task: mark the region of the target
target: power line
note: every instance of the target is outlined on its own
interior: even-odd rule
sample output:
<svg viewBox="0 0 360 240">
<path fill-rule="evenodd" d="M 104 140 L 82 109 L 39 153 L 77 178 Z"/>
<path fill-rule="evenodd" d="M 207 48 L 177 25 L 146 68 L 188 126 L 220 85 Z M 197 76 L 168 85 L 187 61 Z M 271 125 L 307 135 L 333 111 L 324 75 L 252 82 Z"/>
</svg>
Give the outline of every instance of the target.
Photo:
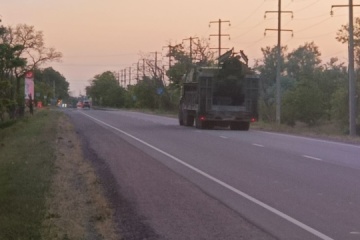
<svg viewBox="0 0 360 240">
<path fill-rule="evenodd" d="M 260 5 L 253 11 L 242 20 L 241 20 L 239 24 L 234 25 L 228 28 L 229 29 L 235 28 L 241 24 L 243 24 L 252 16 L 262 7 L 263 4 L 264 6 L 265 1 L 262 1 Z"/>
</svg>

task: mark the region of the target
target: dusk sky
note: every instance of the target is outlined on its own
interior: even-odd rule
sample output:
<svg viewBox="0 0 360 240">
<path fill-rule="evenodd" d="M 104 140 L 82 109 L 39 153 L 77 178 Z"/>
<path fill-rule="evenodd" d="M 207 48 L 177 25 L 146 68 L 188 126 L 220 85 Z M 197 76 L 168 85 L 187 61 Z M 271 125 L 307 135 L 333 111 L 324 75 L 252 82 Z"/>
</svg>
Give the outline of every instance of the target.
<svg viewBox="0 0 360 240">
<path fill-rule="evenodd" d="M 22 24 L 33 25 L 35 29 L 43 31 L 46 46 L 55 48 L 63 54 L 62 62 L 52 62 L 46 66 L 51 66 L 62 74 L 70 84 L 70 90 L 73 95 L 85 94 L 85 87 L 94 76 L 108 70 L 117 72 L 125 68 L 131 67 L 135 68 L 141 53 L 147 54 L 157 51 L 163 54 L 163 64 L 167 63 L 166 54 L 168 49 L 162 48 L 170 43 L 174 45 L 189 37 L 196 37 L 208 39 L 210 34 L 218 34 L 218 24 L 213 24 L 209 27 L 209 21 L 230 20 L 231 26 L 226 23 L 222 23 L 222 34 L 230 34 L 230 41 L 227 36 L 222 38 L 222 47 L 235 48 L 235 50 L 244 50 L 250 60 L 250 66 L 254 65 L 254 59 L 262 58 L 261 47 L 277 45 L 277 35 L 276 31 L 270 31 L 264 36 L 265 28 L 277 28 L 277 13 L 268 13 L 264 19 L 265 11 L 277 11 L 278 0 L 216 0 L 184 0 L 180 1 L 170 0 L 31 0 L 0 0 L 0 17 L 4 26 Z M 335 38 L 337 30 L 344 24 L 348 24 L 348 7 L 334 8 L 334 16 L 330 15 L 331 5 L 346 5 L 350 1 L 342 0 L 282 0 L 282 11 L 293 11 L 293 20 L 290 14 L 282 14 L 282 28 L 293 30 L 294 37 L 288 32 L 282 32 L 282 45 L 288 45 L 288 52 L 308 42 L 313 42 L 319 47 L 324 65 L 332 57 L 337 57 L 343 62 L 347 63 L 347 45 L 337 42 Z M 210 41 L 211 47 L 217 48 L 218 44 L 218 37 L 211 37 Z M 360 7 L 354 7 L 354 17 L 360 16 Z M 360 3 L 355 0 L 354 5 Z"/>
</svg>

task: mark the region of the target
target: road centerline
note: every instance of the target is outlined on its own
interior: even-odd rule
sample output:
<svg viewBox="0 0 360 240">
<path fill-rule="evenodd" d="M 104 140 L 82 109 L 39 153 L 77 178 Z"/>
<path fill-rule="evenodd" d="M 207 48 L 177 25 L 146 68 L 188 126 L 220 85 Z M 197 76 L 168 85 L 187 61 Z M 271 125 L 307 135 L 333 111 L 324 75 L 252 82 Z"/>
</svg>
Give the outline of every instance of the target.
<svg viewBox="0 0 360 240">
<path fill-rule="evenodd" d="M 184 166 L 190 169 L 208 179 L 220 185 L 236 194 L 265 209 L 295 225 L 312 234 L 318 237 L 323 240 L 333 240 L 332 238 L 307 225 L 284 213 L 249 195 L 224 182 L 201 170 L 193 166 L 170 154 L 154 146 L 149 143 L 126 132 L 109 124 L 89 115 L 82 112 L 80 113 L 84 115 L 95 121 L 104 125 L 123 134 L 162 154 L 166 156 Z"/>
<path fill-rule="evenodd" d="M 302 155 L 302 157 L 310 159 L 319 161 L 323 161 L 323 159 L 311 156 L 306 155 Z"/>
</svg>

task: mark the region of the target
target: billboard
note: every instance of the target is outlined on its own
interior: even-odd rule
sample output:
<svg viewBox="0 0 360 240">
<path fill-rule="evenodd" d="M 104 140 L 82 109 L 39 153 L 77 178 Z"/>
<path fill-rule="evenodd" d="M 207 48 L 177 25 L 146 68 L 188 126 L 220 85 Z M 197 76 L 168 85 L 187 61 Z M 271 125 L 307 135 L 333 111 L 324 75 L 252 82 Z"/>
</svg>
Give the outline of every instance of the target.
<svg viewBox="0 0 360 240">
<path fill-rule="evenodd" d="M 32 71 L 28 71 L 25 75 L 25 98 L 26 100 L 30 99 L 30 95 L 32 100 L 33 98 L 34 100 L 34 76 Z"/>
</svg>

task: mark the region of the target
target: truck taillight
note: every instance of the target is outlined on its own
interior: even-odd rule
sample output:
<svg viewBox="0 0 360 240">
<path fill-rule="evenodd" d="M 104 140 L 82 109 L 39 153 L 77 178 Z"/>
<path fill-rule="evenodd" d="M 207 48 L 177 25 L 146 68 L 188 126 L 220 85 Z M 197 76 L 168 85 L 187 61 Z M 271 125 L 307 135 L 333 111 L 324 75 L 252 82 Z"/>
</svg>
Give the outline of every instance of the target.
<svg viewBox="0 0 360 240">
<path fill-rule="evenodd" d="M 202 121 L 206 120 L 205 116 L 199 116 L 199 120 Z"/>
<path fill-rule="evenodd" d="M 251 118 L 251 122 L 253 123 L 257 121 L 257 119 L 255 118 Z"/>
</svg>

